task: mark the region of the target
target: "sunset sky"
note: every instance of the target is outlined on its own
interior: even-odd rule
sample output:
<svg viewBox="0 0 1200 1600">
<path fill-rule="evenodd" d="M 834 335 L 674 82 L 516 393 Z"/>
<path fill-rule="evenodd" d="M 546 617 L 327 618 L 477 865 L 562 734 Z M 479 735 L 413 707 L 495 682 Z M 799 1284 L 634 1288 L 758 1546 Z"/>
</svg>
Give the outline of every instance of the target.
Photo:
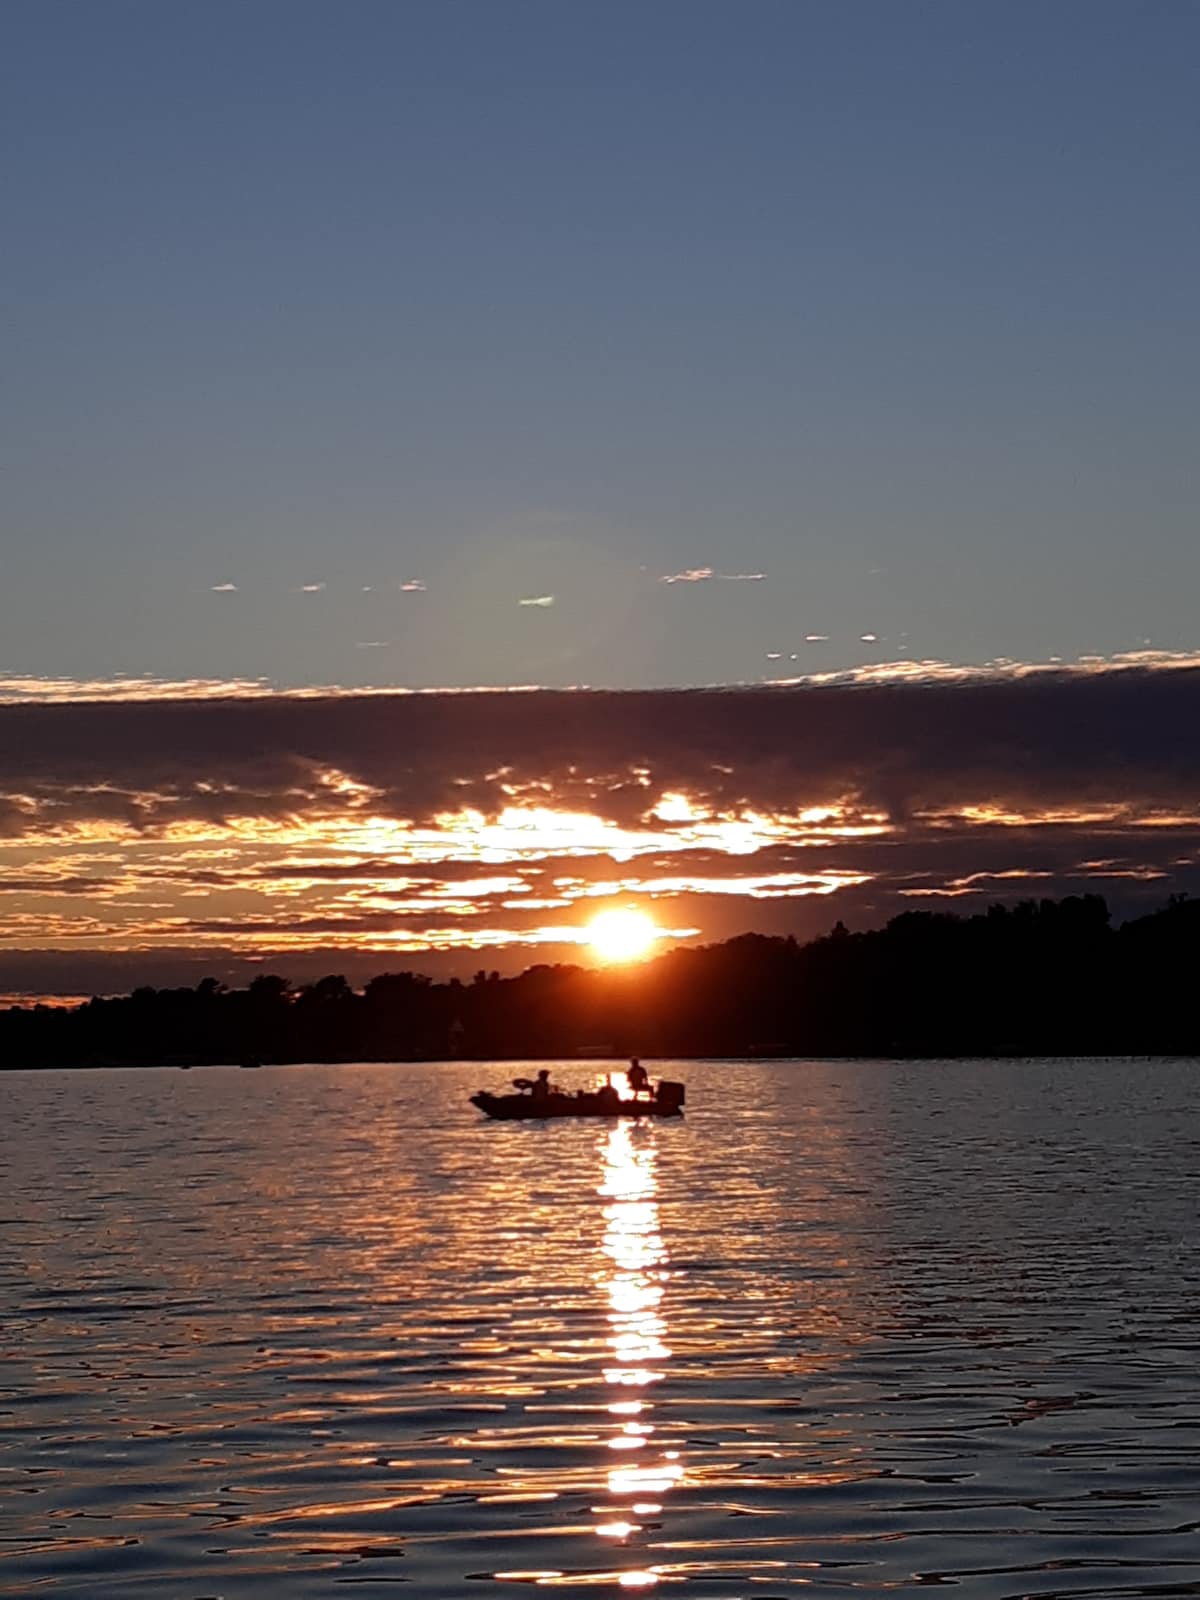
<svg viewBox="0 0 1200 1600">
<path fill-rule="evenodd" d="M 1124 914 L 1197 884 L 1200 540 L 1198 521 L 1200 9 L 1181 0 L 969 3 L 449 0 L 351 4 L 9 0 L 0 51 L 6 317 L 0 419 L 0 994 L 83 993 L 206 973 L 450 970 L 586 957 L 586 923 L 605 907 L 642 907 L 671 940 L 876 924 L 898 911 L 1090 888 Z"/>
</svg>

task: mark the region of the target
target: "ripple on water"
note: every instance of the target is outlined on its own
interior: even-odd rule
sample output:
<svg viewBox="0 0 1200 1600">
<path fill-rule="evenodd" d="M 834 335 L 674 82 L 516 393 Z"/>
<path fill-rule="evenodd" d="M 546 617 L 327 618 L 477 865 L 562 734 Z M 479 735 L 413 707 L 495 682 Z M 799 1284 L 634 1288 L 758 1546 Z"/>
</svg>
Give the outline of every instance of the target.
<svg viewBox="0 0 1200 1600">
<path fill-rule="evenodd" d="M 473 1594 L 541 1589 L 774 1597 L 953 1585 L 970 1597 L 1200 1594 L 1200 1428 L 1195 1066 L 1183 1062 L 689 1064 L 687 1121 L 654 1127 L 484 1125 L 464 1099 L 488 1069 L 396 1066 L 1 1076 L 0 1595 L 176 1600 Z"/>
</svg>

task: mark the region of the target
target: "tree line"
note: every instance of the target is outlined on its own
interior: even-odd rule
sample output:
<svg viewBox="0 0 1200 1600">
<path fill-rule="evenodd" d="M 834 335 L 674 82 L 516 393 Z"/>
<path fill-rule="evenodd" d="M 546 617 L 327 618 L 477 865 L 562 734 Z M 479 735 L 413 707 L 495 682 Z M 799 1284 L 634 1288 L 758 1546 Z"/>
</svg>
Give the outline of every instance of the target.
<svg viewBox="0 0 1200 1600">
<path fill-rule="evenodd" d="M 336 974 L 294 990 L 283 976 L 264 975 L 235 991 L 208 977 L 193 988 L 140 988 L 123 997 L 96 997 L 74 1008 L 15 1007 L 0 1012 L 0 1065 L 27 1067 L 479 1058 L 556 1058 L 594 1054 L 661 1056 L 831 1055 L 866 1056 L 1200 1054 L 1200 1015 L 1193 998 L 1200 946 L 1200 902 L 1177 896 L 1155 912 L 1115 927 L 1102 897 L 1089 895 L 994 906 L 977 915 L 908 911 L 874 931 L 851 933 L 841 925 L 811 942 L 748 933 L 708 947 L 678 948 L 638 966 L 612 969 L 540 964 L 510 978 L 480 971 L 471 982 L 437 982 L 413 972 L 381 973 L 358 992 Z"/>
</svg>

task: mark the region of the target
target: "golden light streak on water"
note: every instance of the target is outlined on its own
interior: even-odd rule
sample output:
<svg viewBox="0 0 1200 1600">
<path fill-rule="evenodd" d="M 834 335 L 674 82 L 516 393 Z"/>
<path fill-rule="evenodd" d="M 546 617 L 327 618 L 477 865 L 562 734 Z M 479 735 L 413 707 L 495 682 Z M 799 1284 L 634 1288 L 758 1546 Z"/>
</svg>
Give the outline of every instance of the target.
<svg viewBox="0 0 1200 1600">
<path fill-rule="evenodd" d="M 619 1457 L 607 1471 L 608 1505 L 603 1506 L 594 1532 L 609 1542 L 625 1542 L 643 1529 L 635 1517 L 661 1513 L 662 1501 L 646 1497 L 665 1495 L 683 1479 L 685 1469 L 679 1451 L 656 1449 L 649 1388 L 663 1378 L 671 1353 L 663 1304 L 668 1268 L 657 1206 L 657 1134 L 653 1126 L 621 1123 L 605 1131 L 598 1146 L 603 1165 L 599 1193 L 604 1202 L 603 1266 L 597 1278 L 608 1301 L 608 1344 L 613 1356 L 603 1375 L 614 1392 L 607 1405 L 612 1428 L 607 1447 Z M 650 1588 L 659 1582 L 653 1569 L 632 1568 L 620 1573 L 617 1581 L 622 1588 Z M 629 1399 L 629 1388 L 648 1392 Z"/>
</svg>

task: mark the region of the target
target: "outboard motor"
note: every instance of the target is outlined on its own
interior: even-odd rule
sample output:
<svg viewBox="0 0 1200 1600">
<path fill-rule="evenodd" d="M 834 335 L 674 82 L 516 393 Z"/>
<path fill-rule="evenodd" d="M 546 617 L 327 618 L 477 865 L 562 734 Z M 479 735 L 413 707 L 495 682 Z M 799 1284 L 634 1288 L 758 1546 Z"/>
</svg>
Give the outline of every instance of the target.
<svg viewBox="0 0 1200 1600">
<path fill-rule="evenodd" d="M 661 1080 L 658 1085 L 655 1100 L 660 1111 L 668 1114 L 680 1112 L 685 1100 L 685 1086 L 681 1081 Z"/>
</svg>

